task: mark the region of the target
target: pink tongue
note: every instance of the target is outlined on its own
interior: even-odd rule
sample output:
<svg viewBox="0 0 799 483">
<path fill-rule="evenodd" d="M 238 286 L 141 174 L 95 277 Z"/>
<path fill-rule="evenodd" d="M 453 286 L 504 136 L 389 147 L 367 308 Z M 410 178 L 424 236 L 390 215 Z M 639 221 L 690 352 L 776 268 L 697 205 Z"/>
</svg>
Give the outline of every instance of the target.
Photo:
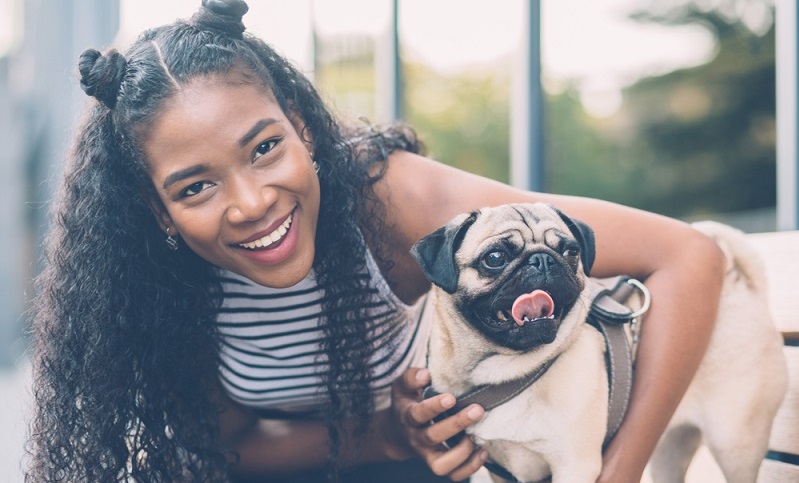
<svg viewBox="0 0 799 483">
<path fill-rule="evenodd" d="M 528 294 L 524 294 L 518 297 L 514 302 L 512 307 L 511 314 L 517 324 L 521 326 L 525 323 L 524 318 L 531 320 L 538 318 L 547 317 L 551 316 L 554 312 L 554 302 L 549 294 L 542 290 L 536 290 Z"/>
</svg>

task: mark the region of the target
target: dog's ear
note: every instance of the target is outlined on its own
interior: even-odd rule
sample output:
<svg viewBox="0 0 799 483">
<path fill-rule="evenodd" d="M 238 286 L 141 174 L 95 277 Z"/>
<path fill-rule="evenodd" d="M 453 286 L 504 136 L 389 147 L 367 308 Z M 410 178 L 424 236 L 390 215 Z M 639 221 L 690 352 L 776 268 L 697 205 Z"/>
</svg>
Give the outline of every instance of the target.
<svg viewBox="0 0 799 483">
<path fill-rule="evenodd" d="M 590 272 L 595 258 L 595 251 L 596 251 L 594 234 L 592 229 L 584 222 L 571 218 L 561 211 L 553 207 L 553 208 L 564 222 L 578 242 L 581 248 L 581 259 L 586 276 L 590 276 Z"/>
<path fill-rule="evenodd" d="M 477 217 L 477 212 L 472 212 L 460 223 L 452 222 L 425 236 L 412 246 L 411 251 L 428 279 L 434 284 L 451 294 L 456 291 L 459 272 L 455 259 L 455 255 L 468 228 L 473 224 Z"/>
</svg>

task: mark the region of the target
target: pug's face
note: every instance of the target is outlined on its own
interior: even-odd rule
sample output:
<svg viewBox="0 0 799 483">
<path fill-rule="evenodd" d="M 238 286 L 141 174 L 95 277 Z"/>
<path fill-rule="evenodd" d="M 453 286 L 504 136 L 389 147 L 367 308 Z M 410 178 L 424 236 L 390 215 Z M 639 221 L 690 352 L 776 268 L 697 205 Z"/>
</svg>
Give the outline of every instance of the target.
<svg viewBox="0 0 799 483">
<path fill-rule="evenodd" d="M 423 238 L 411 250 L 429 279 L 451 297 L 451 302 L 463 319 L 494 343 L 514 350 L 525 351 L 555 340 L 561 321 L 578 299 L 594 257 L 594 234 L 588 226 L 545 204 L 512 204 L 484 209 L 457 217 L 448 224 Z"/>
</svg>

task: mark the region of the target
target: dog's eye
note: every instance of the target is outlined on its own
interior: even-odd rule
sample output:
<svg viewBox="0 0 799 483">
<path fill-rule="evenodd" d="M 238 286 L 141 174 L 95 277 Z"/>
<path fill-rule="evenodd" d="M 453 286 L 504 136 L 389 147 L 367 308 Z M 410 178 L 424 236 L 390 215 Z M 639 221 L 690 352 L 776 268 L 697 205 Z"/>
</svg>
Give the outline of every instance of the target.
<svg viewBox="0 0 799 483">
<path fill-rule="evenodd" d="M 571 258 L 578 257 L 580 253 L 578 248 L 574 247 L 566 247 L 562 254 L 564 257 Z"/>
<path fill-rule="evenodd" d="M 492 250 L 484 255 L 482 262 L 487 267 L 493 269 L 500 268 L 504 266 L 508 263 L 508 255 L 506 251 L 500 250 Z"/>
</svg>

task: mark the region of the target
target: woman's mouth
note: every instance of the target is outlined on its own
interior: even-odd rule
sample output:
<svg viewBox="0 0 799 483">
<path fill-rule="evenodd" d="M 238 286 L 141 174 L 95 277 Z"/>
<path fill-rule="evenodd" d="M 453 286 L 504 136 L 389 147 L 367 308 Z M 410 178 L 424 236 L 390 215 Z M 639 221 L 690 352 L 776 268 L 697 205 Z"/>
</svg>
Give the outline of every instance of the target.
<svg viewBox="0 0 799 483">
<path fill-rule="evenodd" d="M 293 213 L 286 218 L 286 219 L 279 227 L 270 233 L 256 240 L 246 243 L 238 244 L 240 247 L 251 250 L 268 247 L 280 241 L 287 233 L 291 225 L 293 218 Z"/>
</svg>

